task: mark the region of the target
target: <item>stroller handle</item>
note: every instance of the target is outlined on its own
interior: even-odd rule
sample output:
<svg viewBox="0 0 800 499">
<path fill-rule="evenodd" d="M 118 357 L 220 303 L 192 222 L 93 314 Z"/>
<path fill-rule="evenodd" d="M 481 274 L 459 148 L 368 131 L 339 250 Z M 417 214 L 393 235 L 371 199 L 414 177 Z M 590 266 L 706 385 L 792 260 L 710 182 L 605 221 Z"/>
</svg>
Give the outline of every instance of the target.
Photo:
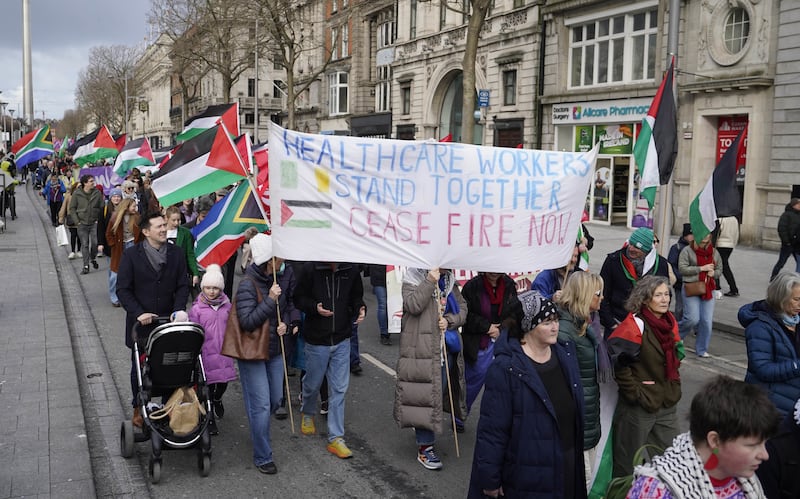
<svg viewBox="0 0 800 499">
<path fill-rule="evenodd" d="M 146 326 L 139 321 L 138 320 L 134 321 L 133 327 L 131 332 L 134 343 L 138 340 L 138 332 L 141 327 L 150 327 L 154 328 L 171 322 L 170 317 L 166 316 L 159 316 L 152 319 L 151 323 Z"/>
</svg>

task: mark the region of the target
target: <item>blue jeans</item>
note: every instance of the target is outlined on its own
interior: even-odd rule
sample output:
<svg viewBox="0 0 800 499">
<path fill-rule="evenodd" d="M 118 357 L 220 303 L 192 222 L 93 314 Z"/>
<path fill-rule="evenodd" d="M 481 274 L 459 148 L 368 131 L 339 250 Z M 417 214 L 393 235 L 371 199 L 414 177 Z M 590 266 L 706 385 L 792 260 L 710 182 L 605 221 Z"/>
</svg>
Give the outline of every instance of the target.
<svg viewBox="0 0 800 499">
<path fill-rule="evenodd" d="M 108 274 L 108 283 L 109 295 L 110 301 L 114 304 L 120 303 L 118 298 L 116 290 L 117 278 L 117 273 L 109 269 Z"/>
<path fill-rule="evenodd" d="M 683 316 L 679 323 L 679 333 L 682 340 L 695 328 L 697 329 L 697 336 L 695 349 L 698 356 L 706 353 L 710 342 L 712 327 L 715 299 L 703 300 L 698 296 L 685 296 L 685 289 L 682 289 L 683 307 Z"/>
<path fill-rule="evenodd" d="M 782 245 L 780 249 L 779 257 L 778 261 L 774 267 L 772 271 L 770 280 L 774 279 L 775 276 L 781 271 L 784 266 L 790 255 L 794 257 L 796 265 L 795 268 L 795 272 L 800 272 L 800 252 L 795 251 L 792 246 L 788 245 Z"/>
<path fill-rule="evenodd" d="M 251 439 L 253 446 L 253 455 L 254 463 L 257 467 L 274 461 L 270 440 L 270 416 L 280 405 L 283 394 L 283 364 L 281 356 L 265 361 L 249 361 L 239 360 L 238 365 L 244 403 L 249 422 Z"/>
<path fill-rule="evenodd" d="M 388 329 L 387 294 L 387 288 L 384 286 L 376 286 L 372 288 L 377 302 L 376 313 L 380 334 L 382 336 L 389 336 Z"/>
<path fill-rule="evenodd" d="M 327 420 L 328 428 L 328 440 L 332 442 L 335 438 L 344 436 L 344 425 L 345 395 L 349 385 L 350 369 L 349 371 L 350 343 L 347 339 L 335 345 L 319 345 L 305 344 L 305 363 L 306 373 L 303 379 L 303 398 L 301 408 L 302 414 L 313 415 L 317 413 L 317 398 L 323 378 L 327 376 L 329 391 L 328 401 L 329 405 Z"/>
</svg>

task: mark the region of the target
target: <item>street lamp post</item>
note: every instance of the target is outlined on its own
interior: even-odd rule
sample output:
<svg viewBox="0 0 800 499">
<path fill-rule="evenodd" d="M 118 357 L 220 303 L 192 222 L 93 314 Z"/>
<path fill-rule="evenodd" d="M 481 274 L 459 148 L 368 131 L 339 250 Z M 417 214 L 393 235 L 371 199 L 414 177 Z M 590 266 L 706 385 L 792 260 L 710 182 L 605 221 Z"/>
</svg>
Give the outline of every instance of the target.
<svg viewBox="0 0 800 499">
<path fill-rule="evenodd" d="M 15 110 L 13 109 L 9 109 L 8 111 L 11 117 L 11 125 L 10 136 L 11 142 L 10 142 L 13 146 L 13 141 L 14 135 L 13 137 L 14 127 L 14 114 Z"/>
<path fill-rule="evenodd" d="M 126 69 L 121 77 L 114 75 L 109 75 L 108 77 L 118 80 L 122 79 L 124 83 L 124 132 L 127 136 L 128 132 L 128 125 L 129 119 L 128 106 L 129 100 L 128 91 L 128 87 L 129 71 Z"/>
<path fill-rule="evenodd" d="M 6 128 L 5 111 L 7 103 L 5 102 L 0 102 L 0 109 L 2 112 L 0 116 L 1 117 L 3 122 L 2 126 L 3 138 L 3 152 L 7 152 L 5 133 L 6 135 Z"/>
</svg>

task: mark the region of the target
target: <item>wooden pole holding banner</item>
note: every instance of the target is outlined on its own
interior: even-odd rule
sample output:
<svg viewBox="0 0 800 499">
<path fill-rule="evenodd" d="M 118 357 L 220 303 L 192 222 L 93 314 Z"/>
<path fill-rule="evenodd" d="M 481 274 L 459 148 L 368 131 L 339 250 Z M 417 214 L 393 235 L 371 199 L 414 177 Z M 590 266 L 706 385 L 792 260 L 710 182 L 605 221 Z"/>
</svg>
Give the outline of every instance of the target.
<svg viewBox="0 0 800 499">
<path fill-rule="evenodd" d="M 445 368 L 448 393 L 448 397 L 450 408 L 452 428 L 454 438 L 456 454 L 459 459 L 460 456 L 459 444 L 456 427 L 456 420 L 453 399 L 453 393 L 450 374 L 448 356 L 445 340 L 446 330 L 441 333 L 440 352 L 443 355 Z M 436 286 L 436 292 L 435 296 L 439 307 L 439 319 L 443 319 L 444 306 L 441 292 L 437 281 Z"/>
<path fill-rule="evenodd" d="M 283 365 L 284 375 L 284 385 L 286 390 L 287 398 L 286 404 L 288 408 L 289 415 L 292 434 L 295 434 L 295 429 L 293 417 L 293 410 L 291 404 L 291 395 L 288 378 L 287 366 L 285 348 L 283 335 L 279 335 Z M 277 285 L 277 273 L 275 255 L 272 256 L 273 283 Z M 276 310 L 279 325 L 281 322 L 281 316 L 279 302 L 276 302 Z"/>
<path fill-rule="evenodd" d="M 292 400 L 288 377 L 288 373 L 284 340 L 283 335 L 279 335 L 284 374 L 284 385 L 286 390 L 287 406 L 290 418 L 290 422 L 292 434 L 295 434 L 295 430 L 291 400 Z M 236 150 L 240 165 L 251 187 L 251 193 L 256 199 L 256 203 L 263 218 L 269 227 L 271 227 L 270 221 L 260 201 L 257 196 L 257 186 L 255 182 L 254 173 L 247 167 L 238 153 L 238 149 L 234 145 L 234 149 Z M 273 283 L 277 283 L 277 273 L 275 257 L 276 256 L 272 255 Z M 230 138 L 230 134 L 222 119 L 218 122 L 222 127 L 226 135 Z M 276 303 L 276 309 L 278 322 L 281 323 L 281 316 L 279 303 Z"/>
</svg>

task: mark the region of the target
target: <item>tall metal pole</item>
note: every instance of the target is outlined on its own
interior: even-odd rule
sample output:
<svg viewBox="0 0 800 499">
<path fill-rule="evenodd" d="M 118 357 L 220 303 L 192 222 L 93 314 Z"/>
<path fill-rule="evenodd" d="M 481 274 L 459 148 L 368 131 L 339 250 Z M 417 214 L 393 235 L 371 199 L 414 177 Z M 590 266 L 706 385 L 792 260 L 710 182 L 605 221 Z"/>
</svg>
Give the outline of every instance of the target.
<svg viewBox="0 0 800 499">
<path fill-rule="evenodd" d="M 22 0 L 23 14 L 23 95 L 25 120 L 29 126 L 32 126 L 34 113 L 33 103 L 32 82 L 31 36 L 30 27 L 30 17 L 29 0 Z"/>
<path fill-rule="evenodd" d="M 0 114 L 0 117 L 2 117 L 3 125 L 2 123 L 3 141 L 3 152 L 6 153 L 8 152 L 8 149 L 5 137 L 6 132 L 6 128 L 5 111 L 7 103 L 3 102 L 0 102 L 0 111 L 2 111 L 2 114 Z"/>
<path fill-rule="evenodd" d="M 255 96 L 254 103 L 254 124 L 253 143 L 258 143 L 259 121 L 259 112 L 258 108 L 259 92 L 259 84 L 258 49 L 258 16 L 255 20 L 254 41 L 254 65 L 255 77 L 254 92 Z"/>
<path fill-rule="evenodd" d="M 659 240 L 664 242 L 664 248 L 668 247 L 672 230 L 673 184 L 672 177 L 669 182 L 660 189 L 658 202 L 660 215 L 658 218 L 657 232 Z M 670 0 L 668 27 L 668 36 L 667 45 L 668 51 L 665 66 L 668 67 L 673 56 L 675 57 L 675 68 L 678 68 L 678 43 L 680 16 L 680 0 Z M 679 101 L 675 98 L 676 109 Z M 674 91 L 674 89 L 669 89 L 669 91 Z"/>
</svg>

